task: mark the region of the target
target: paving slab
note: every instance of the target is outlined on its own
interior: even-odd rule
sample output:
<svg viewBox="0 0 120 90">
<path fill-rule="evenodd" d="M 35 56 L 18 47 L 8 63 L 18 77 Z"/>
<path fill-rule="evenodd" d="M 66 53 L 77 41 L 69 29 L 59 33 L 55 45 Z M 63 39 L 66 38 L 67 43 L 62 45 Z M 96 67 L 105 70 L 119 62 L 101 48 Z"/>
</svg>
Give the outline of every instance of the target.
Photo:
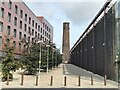
<svg viewBox="0 0 120 90">
<path fill-rule="evenodd" d="M 22 70 L 17 70 L 14 74 L 13 73 L 14 77 L 13 81 L 10 81 L 9 85 L 6 85 L 6 82 L 1 82 L 2 86 L 2 88 L 52 88 L 50 89 L 55 88 L 118 88 L 118 86 L 117 82 L 110 80 L 107 79 L 107 84 L 108 85 L 104 86 L 104 78 L 98 75 L 94 74 L 93 73 L 80 68 L 70 64 L 62 64 L 57 68 L 52 69 L 54 70 L 49 70 L 49 71 L 48 75 L 46 72 L 41 72 L 39 78 L 38 82 L 38 86 L 35 85 L 36 81 L 36 76 L 34 75 L 24 75 L 24 79 L 23 86 L 21 86 L 21 75 L 20 73 L 24 71 Z M 81 77 L 81 84 L 82 85 L 78 86 L 78 78 L 79 74 Z M 53 76 L 53 84 L 54 85 L 50 86 L 50 77 Z M 68 77 L 67 78 L 66 83 L 68 85 L 64 86 L 64 76 Z M 91 85 L 91 74 L 93 77 L 93 85 Z"/>
</svg>

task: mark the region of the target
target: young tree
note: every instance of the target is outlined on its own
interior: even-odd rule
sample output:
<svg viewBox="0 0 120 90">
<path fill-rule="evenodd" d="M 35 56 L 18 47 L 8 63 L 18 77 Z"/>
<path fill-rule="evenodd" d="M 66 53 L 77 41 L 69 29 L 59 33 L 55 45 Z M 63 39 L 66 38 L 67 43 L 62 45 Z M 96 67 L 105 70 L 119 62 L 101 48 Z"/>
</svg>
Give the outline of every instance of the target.
<svg viewBox="0 0 120 90">
<path fill-rule="evenodd" d="M 3 39 L 4 44 L 3 42 L 4 45 L 3 49 L 5 53 L 5 56 L 2 60 L 2 81 L 6 81 L 7 79 L 8 74 L 9 76 L 9 78 L 12 79 L 13 77 L 12 73 L 10 72 L 16 70 L 17 67 L 16 62 L 14 59 L 14 52 L 13 54 L 14 50 L 12 37 L 7 36 L 7 38 L 6 36 L 4 41 Z"/>
<path fill-rule="evenodd" d="M 31 45 L 29 42 L 24 42 L 24 48 L 22 56 L 20 60 L 23 65 L 23 67 L 24 65 L 27 72 L 26 74 L 36 74 L 37 72 L 38 65 L 39 59 L 39 46 L 36 42 L 35 39 L 32 43 Z"/>
</svg>

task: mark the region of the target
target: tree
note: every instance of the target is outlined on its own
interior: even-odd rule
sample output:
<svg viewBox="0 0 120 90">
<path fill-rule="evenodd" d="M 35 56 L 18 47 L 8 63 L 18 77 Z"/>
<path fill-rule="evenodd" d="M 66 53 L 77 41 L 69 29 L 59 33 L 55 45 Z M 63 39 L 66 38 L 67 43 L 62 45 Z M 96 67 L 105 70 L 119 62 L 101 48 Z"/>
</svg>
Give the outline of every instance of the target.
<svg viewBox="0 0 120 90">
<path fill-rule="evenodd" d="M 13 79 L 13 76 L 11 72 L 12 71 L 16 70 L 17 67 L 16 62 L 14 59 L 14 49 L 12 41 L 13 43 L 12 38 L 12 37 L 7 36 L 7 38 L 6 36 L 4 41 L 3 45 L 4 43 L 4 48 L 3 49 L 5 53 L 5 56 L 2 60 L 2 81 L 6 81 L 7 79 L 8 74 L 9 76 L 10 77 L 8 78 Z"/>
<path fill-rule="evenodd" d="M 24 65 L 27 72 L 27 74 L 36 74 L 37 72 L 38 65 L 39 59 L 39 46 L 36 42 L 36 40 L 34 40 L 30 46 L 30 43 L 28 42 L 24 42 L 25 47 L 24 48 L 22 56 L 20 60 L 23 65 L 23 67 Z"/>
<path fill-rule="evenodd" d="M 23 65 L 25 68 L 27 72 L 27 74 L 36 74 L 39 66 L 40 52 L 41 50 L 41 57 L 40 68 L 44 70 L 45 72 L 47 69 L 47 54 L 49 59 L 48 61 L 49 61 L 48 63 L 49 69 L 53 67 L 55 58 L 54 54 L 55 55 L 53 51 L 54 51 L 53 48 L 53 46 L 49 43 L 42 42 L 38 43 L 38 39 L 36 38 L 34 38 L 32 42 L 32 43 L 28 42 L 27 43 L 25 39 L 24 41 L 24 38 L 22 42 L 24 43 L 24 48 L 21 59 L 20 60 Z M 45 46 L 48 45 L 49 45 L 49 47 Z M 58 65 L 57 63 L 56 65 Z"/>
</svg>

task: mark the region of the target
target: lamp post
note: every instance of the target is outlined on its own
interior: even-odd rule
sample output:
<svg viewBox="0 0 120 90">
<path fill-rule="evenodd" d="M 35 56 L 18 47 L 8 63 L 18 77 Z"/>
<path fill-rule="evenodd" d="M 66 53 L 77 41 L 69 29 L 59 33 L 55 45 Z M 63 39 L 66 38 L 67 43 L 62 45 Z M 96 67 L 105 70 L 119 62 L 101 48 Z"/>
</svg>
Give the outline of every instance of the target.
<svg viewBox="0 0 120 90">
<path fill-rule="evenodd" d="M 55 49 L 55 66 L 57 69 L 57 49 Z"/>
<path fill-rule="evenodd" d="M 40 47 L 39 45 L 40 49 L 39 58 L 39 69 L 38 67 L 39 71 L 38 75 L 40 76 L 40 72 L 41 62 L 41 44 L 43 41 L 41 40 L 37 42 L 40 43 Z"/>
<path fill-rule="evenodd" d="M 48 75 L 49 65 L 49 49 L 50 45 L 46 45 L 47 49 L 47 73 Z"/>
<path fill-rule="evenodd" d="M 53 71 L 53 67 L 54 63 L 53 65 L 54 61 L 54 50 L 55 44 L 52 44 L 52 69 Z"/>
<path fill-rule="evenodd" d="M 54 51 L 53 50 L 54 50 L 52 46 L 52 69 L 53 71 L 53 58 L 54 60 L 53 54 L 54 56 Z"/>
</svg>

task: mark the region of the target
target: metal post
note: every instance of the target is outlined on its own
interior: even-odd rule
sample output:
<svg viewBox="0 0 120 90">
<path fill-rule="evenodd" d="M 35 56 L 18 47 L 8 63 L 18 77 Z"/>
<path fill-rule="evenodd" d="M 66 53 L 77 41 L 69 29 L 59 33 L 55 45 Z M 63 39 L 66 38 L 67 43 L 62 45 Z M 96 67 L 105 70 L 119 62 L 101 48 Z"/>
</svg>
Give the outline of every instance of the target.
<svg viewBox="0 0 120 90">
<path fill-rule="evenodd" d="M 40 66 L 41 62 L 41 42 L 40 44 L 40 49 L 39 60 L 39 77 L 40 75 L 40 70 L 41 64 Z"/>
<path fill-rule="evenodd" d="M 21 80 L 21 86 L 23 86 L 24 75 L 22 73 Z"/>
<path fill-rule="evenodd" d="M 64 77 L 64 86 L 66 86 L 66 79 L 67 79 L 65 75 Z"/>
<path fill-rule="evenodd" d="M 56 65 L 55 65 L 57 69 L 57 49 L 56 51 L 56 60 L 55 61 Z"/>
<path fill-rule="evenodd" d="M 104 79 L 104 86 L 108 85 L 107 84 L 106 81 L 107 77 L 105 74 Z"/>
<path fill-rule="evenodd" d="M 38 86 L 38 75 L 36 75 L 36 86 Z"/>
<path fill-rule="evenodd" d="M 48 67 L 49 69 L 48 62 L 49 64 L 48 59 L 49 61 L 49 55 L 48 57 L 49 53 L 49 46 L 47 46 L 48 49 L 47 54 L 47 75 L 48 73 Z"/>
<path fill-rule="evenodd" d="M 82 77 L 78 76 L 78 86 L 82 85 L 81 84 L 81 78 Z"/>
<path fill-rule="evenodd" d="M 50 82 L 50 86 L 54 85 L 53 84 L 53 76 L 51 76 Z"/>
<path fill-rule="evenodd" d="M 53 46 L 52 49 L 52 71 L 53 69 L 53 55 L 54 51 L 53 50 Z"/>
<path fill-rule="evenodd" d="M 91 85 L 93 85 L 93 76 L 91 74 Z"/>
<path fill-rule="evenodd" d="M 9 85 L 9 72 L 7 76 L 7 81 L 6 85 Z"/>
</svg>

